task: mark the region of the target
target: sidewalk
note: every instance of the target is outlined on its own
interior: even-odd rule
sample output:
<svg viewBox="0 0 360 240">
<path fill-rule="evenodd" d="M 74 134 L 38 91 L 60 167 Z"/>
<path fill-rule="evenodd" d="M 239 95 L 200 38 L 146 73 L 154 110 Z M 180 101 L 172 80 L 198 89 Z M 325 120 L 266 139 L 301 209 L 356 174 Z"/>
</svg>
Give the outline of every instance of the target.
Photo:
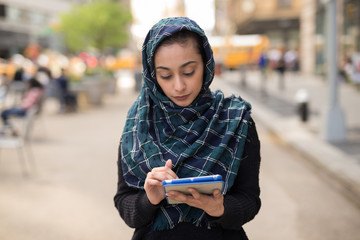
<svg viewBox="0 0 360 240">
<path fill-rule="evenodd" d="M 117 94 L 106 96 L 105 103 L 102 107 L 92 106 L 79 109 L 77 113 L 58 114 L 58 102 L 49 98 L 45 104 L 43 113 L 34 125 L 33 138 L 31 144 L 35 165 L 26 165 L 29 169 L 29 176 L 23 176 L 17 152 L 13 149 L 3 150 L 0 157 L 0 239 L 29 240 L 59 240 L 66 239 L 70 240 L 85 239 L 89 240 L 112 239 L 130 239 L 133 233 L 133 229 L 129 228 L 121 219 L 114 206 L 113 197 L 116 191 L 117 175 L 116 163 L 117 159 L 117 149 L 128 108 L 136 98 L 136 93 L 131 89 L 121 89 Z"/>
<path fill-rule="evenodd" d="M 348 197 L 349 197 L 360 205 L 360 113 L 357 109 L 357 105 L 360 101 L 360 93 L 353 88 L 344 84 L 340 84 L 338 93 L 339 103 L 345 114 L 345 118 L 347 130 L 347 140 L 340 143 L 330 143 L 322 139 L 321 134 L 321 129 L 324 122 L 322 117 L 328 101 L 328 88 L 326 82 L 319 77 L 313 76 L 304 76 L 297 74 L 289 73 L 285 77 L 285 89 L 281 91 L 278 87 L 278 75 L 274 72 L 269 75 L 266 82 L 266 95 L 263 94 L 261 83 L 260 72 L 254 71 L 247 71 L 245 85 L 244 87 L 241 76 L 238 71 L 224 72 L 221 76 L 216 77 L 211 87 L 214 90 L 219 88 L 223 90 L 226 96 L 232 93 L 241 96 L 252 104 L 253 108 L 253 116 L 255 120 L 263 123 L 286 144 L 297 151 L 306 156 L 317 169 L 322 170 L 320 173 L 325 173 L 334 184 L 339 186 Z M 295 99 L 296 92 L 301 88 L 307 89 L 310 95 L 310 113 L 309 120 L 305 123 L 301 121 L 296 111 L 297 105 Z"/>
</svg>

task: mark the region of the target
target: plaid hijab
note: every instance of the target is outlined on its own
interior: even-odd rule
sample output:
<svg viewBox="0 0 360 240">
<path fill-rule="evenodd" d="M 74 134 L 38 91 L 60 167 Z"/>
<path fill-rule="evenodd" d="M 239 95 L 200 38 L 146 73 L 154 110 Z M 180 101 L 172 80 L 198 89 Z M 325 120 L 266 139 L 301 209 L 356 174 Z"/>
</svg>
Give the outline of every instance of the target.
<svg viewBox="0 0 360 240">
<path fill-rule="evenodd" d="M 184 17 L 164 19 L 155 24 L 148 34 L 144 42 L 142 51 L 144 84 L 137 99 L 129 110 L 121 139 L 122 167 L 125 181 L 131 187 L 143 189 L 146 176 L 153 168 L 164 166 L 168 159 L 172 159 L 172 168 L 179 178 L 217 174 L 222 175 L 224 182 L 223 195 L 227 192 L 233 184 L 239 168 L 247 132 L 251 106 L 239 97 L 231 96 L 226 99 L 221 91 L 211 92 L 209 88 L 214 76 L 214 61 L 212 51 L 204 32 L 194 21 Z M 191 105 L 184 107 L 178 106 L 168 99 L 161 89 L 156 80 L 154 65 L 154 51 L 163 39 L 183 29 L 193 31 L 201 36 L 205 54 L 203 86 L 198 96 Z M 165 204 L 158 213 L 153 223 L 154 229 L 159 230 L 173 228 L 178 222 L 190 222 L 198 226 L 210 226 L 206 219 L 204 211 L 184 204 L 173 205 Z"/>
</svg>

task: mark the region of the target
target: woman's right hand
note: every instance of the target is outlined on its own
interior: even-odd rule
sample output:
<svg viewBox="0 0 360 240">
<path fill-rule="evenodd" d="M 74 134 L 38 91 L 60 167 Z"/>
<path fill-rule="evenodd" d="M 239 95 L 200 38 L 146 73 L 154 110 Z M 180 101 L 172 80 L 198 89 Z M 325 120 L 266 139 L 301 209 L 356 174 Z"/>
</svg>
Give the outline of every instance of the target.
<svg viewBox="0 0 360 240">
<path fill-rule="evenodd" d="M 172 166 L 172 162 L 169 158 L 166 163 L 164 167 L 159 167 L 152 169 L 152 171 L 148 173 L 146 178 L 145 181 L 144 188 L 148 198 L 150 202 L 154 205 L 156 205 L 160 203 L 165 197 L 164 188 L 163 190 L 162 181 L 165 180 L 176 179 L 178 178 L 176 174 L 171 170 Z"/>
</svg>

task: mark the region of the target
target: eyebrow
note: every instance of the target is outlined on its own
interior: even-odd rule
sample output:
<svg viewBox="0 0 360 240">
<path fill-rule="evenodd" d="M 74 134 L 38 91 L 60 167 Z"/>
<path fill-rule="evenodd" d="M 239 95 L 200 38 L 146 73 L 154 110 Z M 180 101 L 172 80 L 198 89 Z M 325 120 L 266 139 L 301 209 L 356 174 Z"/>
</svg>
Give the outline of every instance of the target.
<svg viewBox="0 0 360 240">
<path fill-rule="evenodd" d="M 190 64 L 195 63 L 197 62 L 193 60 L 192 60 L 190 61 L 189 61 L 181 65 L 180 68 L 183 68 Z M 157 67 L 156 68 L 156 69 L 160 69 L 169 70 L 169 68 L 163 66 L 159 66 Z"/>
</svg>

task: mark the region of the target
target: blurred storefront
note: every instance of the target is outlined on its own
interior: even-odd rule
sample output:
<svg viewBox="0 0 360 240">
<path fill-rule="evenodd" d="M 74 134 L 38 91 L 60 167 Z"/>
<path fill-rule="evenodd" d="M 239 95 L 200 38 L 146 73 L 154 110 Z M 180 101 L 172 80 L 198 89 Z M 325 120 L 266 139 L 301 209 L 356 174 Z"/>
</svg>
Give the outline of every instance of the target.
<svg viewBox="0 0 360 240">
<path fill-rule="evenodd" d="M 321 0 L 317 0 L 316 3 L 315 10 L 316 8 L 315 29 L 315 67 L 314 72 L 317 74 L 324 74 L 326 69 L 325 68 L 325 53 L 326 55 L 325 41 L 326 35 L 325 37 L 326 31 L 326 10 L 325 6 L 322 2 Z"/>
<path fill-rule="evenodd" d="M 229 20 L 235 23 L 234 29 L 236 34 L 266 34 L 269 38 L 272 47 L 286 49 L 297 49 L 299 46 L 299 32 L 301 8 L 301 0 L 270 0 L 266 1 L 258 0 L 244 0 L 240 1 L 234 0 L 229 0 L 228 12 Z"/>
<path fill-rule="evenodd" d="M 360 1 L 356 0 L 349 0 L 345 1 L 343 10 L 344 14 L 343 42 L 344 54 L 346 55 L 350 55 L 357 52 L 360 52 Z"/>
<path fill-rule="evenodd" d="M 351 57 L 355 54 L 360 55 L 360 0 L 345 0 L 343 10 L 343 15 L 344 17 L 343 22 L 342 43 L 343 55 L 347 57 Z"/>
<path fill-rule="evenodd" d="M 339 69 L 341 70 L 344 66 L 350 62 L 354 67 L 354 72 L 360 72 L 360 1 L 356 0 L 339 0 L 337 3 L 337 20 L 338 38 L 339 44 L 338 53 Z M 315 46 L 316 52 L 315 56 L 316 62 L 316 74 L 324 74 L 326 71 L 326 65 L 325 60 L 326 54 L 325 50 L 326 44 L 326 1 L 322 0 L 317 0 L 316 13 L 316 33 Z"/>
<path fill-rule="evenodd" d="M 218 16 L 227 16 L 227 23 L 232 34 L 264 34 L 268 36 L 270 40 L 270 48 L 291 49 L 299 50 L 301 68 L 302 72 L 312 74 L 324 74 L 326 70 L 326 66 L 325 62 L 326 56 L 326 8 L 327 0 L 270 0 L 266 1 L 258 0 L 231 0 L 223 1 L 219 0 L 215 3 L 223 9 Z M 352 61 L 356 69 L 357 66 L 360 73 L 360 0 L 337 0 L 337 23 L 339 47 L 338 51 L 339 69 L 347 61 Z M 217 25 L 216 32 L 221 32 L 223 26 Z"/>
</svg>

